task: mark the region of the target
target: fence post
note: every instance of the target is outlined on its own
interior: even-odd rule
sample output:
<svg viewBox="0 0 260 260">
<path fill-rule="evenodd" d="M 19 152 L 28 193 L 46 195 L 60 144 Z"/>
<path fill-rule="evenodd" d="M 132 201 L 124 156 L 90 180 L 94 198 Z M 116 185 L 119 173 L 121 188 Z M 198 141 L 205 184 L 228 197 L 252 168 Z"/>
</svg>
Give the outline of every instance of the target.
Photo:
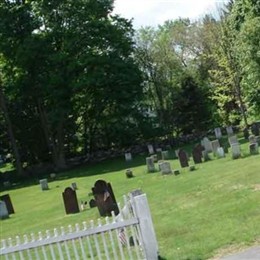
<svg viewBox="0 0 260 260">
<path fill-rule="evenodd" d="M 143 247 L 145 252 L 146 259 L 151 260 L 157 260 L 158 258 L 158 246 L 156 237 L 153 225 L 150 211 L 147 199 L 146 194 L 142 194 L 137 196 L 133 196 L 132 198 L 135 214 L 139 221 L 139 225 L 143 243 Z"/>
</svg>

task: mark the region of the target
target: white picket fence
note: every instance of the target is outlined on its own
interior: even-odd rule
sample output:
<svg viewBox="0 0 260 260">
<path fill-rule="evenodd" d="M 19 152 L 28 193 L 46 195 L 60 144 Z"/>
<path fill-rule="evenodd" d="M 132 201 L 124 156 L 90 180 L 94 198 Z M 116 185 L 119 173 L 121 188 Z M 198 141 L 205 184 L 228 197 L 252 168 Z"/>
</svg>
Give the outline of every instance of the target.
<svg viewBox="0 0 260 260">
<path fill-rule="evenodd" d="M 0 260 L 4 255 L 6 260 L 11 259 L 36 260 L 47 259 L 60 259 L 79 260 L 96 259 L 101 260 L 108 259 L 142 259 L 153 260 L 158 259 L 158 246 L 152 221 L 146 194 L 142 194 L 137 196 L 129 195 L 128 197 L 124 196 L 124 206 L 117 217 L 113 213 L 111 218 L 107 217 L 103 219 L 104 223 L 99 218 L 96 226 L 93 220 L 88 224 L 84 221 L 82 225 L 76 224 L 75 227 L 70 226 L 66 229 L 62 227 L 51 232 L 47 230 L 45 234 L 39 232 L 38 236 L 31 234 L 30 236 L 24 235 L 22 240 L 18 235 L 15 239 L 2 240 L 2 246 L 0 250 Z"/>
</svg>

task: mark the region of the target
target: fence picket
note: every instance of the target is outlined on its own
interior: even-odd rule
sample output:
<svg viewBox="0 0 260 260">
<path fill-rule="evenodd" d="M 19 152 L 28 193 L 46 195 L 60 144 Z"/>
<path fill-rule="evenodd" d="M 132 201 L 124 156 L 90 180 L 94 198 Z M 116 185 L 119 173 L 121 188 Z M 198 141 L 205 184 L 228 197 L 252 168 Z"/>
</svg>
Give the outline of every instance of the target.
<svg viewBox="0 0 260 260">
<path fill-rule="evenodd" d="M 95 260 L 112 259 L 116 260 L 121 259 L 146 259 L 153 260 L 157 259 L 158 251 L 158 247 L 147 200 L 146 194 L 136 196 L 130 195 L 130 197 L 124 196 L 124 206 L 122 210 L 119 204 L 119 213 L 116 217 L 113 211 L 111 220 L 106 216 L 104 225 L 99 218 L 96 225 L 91 219 L 89 227 L 84 221 L 82 230 L 79 224 L 75 224 L 75 226 L 68 226 L 68 233 L 62 226 L 59 230 L 55 228 L 52 233 L 48 229 L 45 236 L 39 231 L 37 239 L 32 233 L 29 240 L 25 234 L 22 242 L 18 236 L 13 240 L 10 238 L 6 240 L 2 240 L 0 251 L 0 259 L 3 255 L 6 260 L 18 258 L 22 260 L 35 260 L 42 259 L 46 260 L 50 259 L 71 260 L 88 259 Z"/>
</svg>

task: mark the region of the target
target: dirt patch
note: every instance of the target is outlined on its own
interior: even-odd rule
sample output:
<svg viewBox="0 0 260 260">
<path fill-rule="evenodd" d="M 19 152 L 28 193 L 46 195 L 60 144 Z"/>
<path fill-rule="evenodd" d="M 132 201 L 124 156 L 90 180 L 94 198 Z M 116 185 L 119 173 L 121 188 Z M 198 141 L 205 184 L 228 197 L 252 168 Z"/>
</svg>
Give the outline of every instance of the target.
<svg viewBox="0 0 260 260">
<path fill-rule="evenodd" d="M 260 184 L 254 184 L 256 185 L 252 185 L 252 189 L 255 191 L 260 191 Z"/>
</svg>

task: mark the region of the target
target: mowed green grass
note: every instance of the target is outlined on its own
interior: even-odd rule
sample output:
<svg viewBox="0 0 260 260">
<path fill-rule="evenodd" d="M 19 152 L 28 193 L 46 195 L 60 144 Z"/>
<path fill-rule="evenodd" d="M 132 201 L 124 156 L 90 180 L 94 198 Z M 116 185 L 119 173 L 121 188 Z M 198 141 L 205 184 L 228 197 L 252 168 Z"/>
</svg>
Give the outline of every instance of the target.
<svg viewBox="0 0 260 260">
<path fill-rule="evenodd" d="M 9 219 L 0 221 L 1 229 L 1 239 L 45 230 L 68 225 L 99 218 L 97 208 L 86 210 L 77 214 L 65 215 L 62 194 L 65 188 L 73 182 L 77 182 L 78 188 L 77 192 L 78 200 L 89 200 L 88 194 L 96 179 L 103 179 L 111 183 L 118 202 L 123 202 L 122 196 L 135 189 L 141 188 L 147 195 L 161 255 L 168 260 L 177 259 L 208 259 L 219 253 L 223 249 L 233 246 L 247 246 L 260 242 L 260 155 L 248 156 L 248 144 L 242 144 L 243 158 L 232 161 L 230 152 L 224 159 L 214 159 L 208 162 L 196 165 L 196 171 L 190 172 L 186 169 L 181 169 L 178 160 L 170 160 L 172 167 L 181 171 L 180 175 L 163 176 L 158 172 L 148 174 L 145 165 L 145 156 L 136 156 L 131 164 L 124 163 L 124 158 L 82 168 L 64 173 L 58 176 L 58 180 L 49 182 L 50 191 L 41 191 L 39 184 L 13 190 L 2 192 L 10 194 L 16 212 Z M 125 172 L 126 168 L 131 168 L 136 178 L 126 179 Z"/>
</svg>

